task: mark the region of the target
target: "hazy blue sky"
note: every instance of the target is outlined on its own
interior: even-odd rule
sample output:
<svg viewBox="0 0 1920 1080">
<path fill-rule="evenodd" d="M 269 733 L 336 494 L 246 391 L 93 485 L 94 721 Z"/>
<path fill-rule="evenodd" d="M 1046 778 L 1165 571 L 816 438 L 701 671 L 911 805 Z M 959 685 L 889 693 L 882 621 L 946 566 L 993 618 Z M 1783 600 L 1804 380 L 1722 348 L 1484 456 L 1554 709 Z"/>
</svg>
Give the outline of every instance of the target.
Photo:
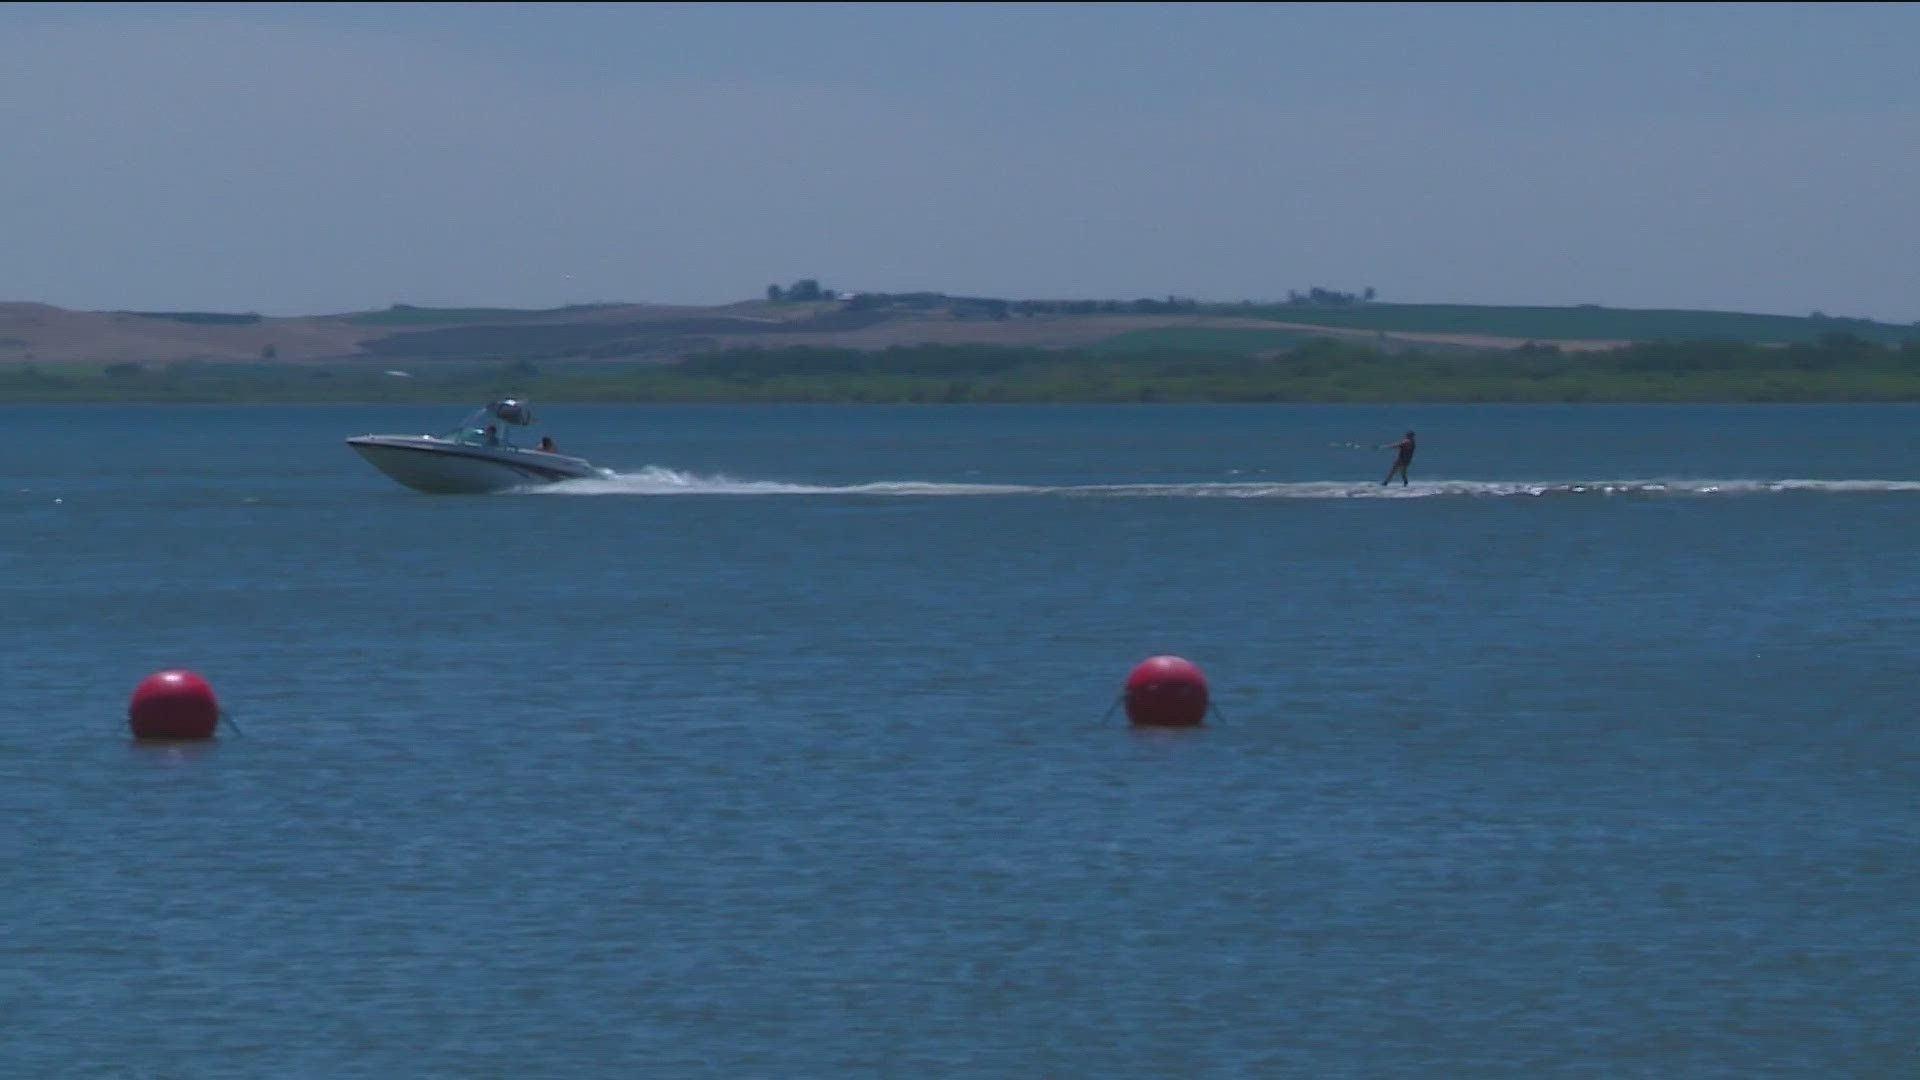
<svg viewBox="0 0 1920 1080">
<path fill-rule="evenodd" d="M 1920 4 L 1061 5 L 547 5 L 7 4 L 0 15 L 0 298 L 80 307 L 317 313 L 406 304 L 539 306 L 586 301 L 727 302 L 803 276 L 840 288 L 1044 297 L 1273 298 L 1305 286 L 1377 287 L 1383 300 L 1710 308 L 1920 320 Z"/>
</svg>

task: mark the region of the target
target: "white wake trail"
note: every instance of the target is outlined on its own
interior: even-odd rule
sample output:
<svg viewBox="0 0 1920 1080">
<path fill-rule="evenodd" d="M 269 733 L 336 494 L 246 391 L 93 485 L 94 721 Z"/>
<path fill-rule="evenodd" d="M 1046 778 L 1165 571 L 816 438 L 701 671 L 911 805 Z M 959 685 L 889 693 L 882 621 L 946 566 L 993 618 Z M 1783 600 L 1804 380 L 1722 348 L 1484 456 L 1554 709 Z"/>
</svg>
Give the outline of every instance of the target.
<svg viewBox="0 0 1920 1080">
<path fill-rule="evenodd" d="M 978 484 L 923 481 L 883 481 L 846 485 L 819 485 L 696 474 L 651 465 L 638 471 L 526 489 L 531 494 L 575 496 L 818 496 L 921 497 L 1040 496 L 1110 498 L 1367 499 L 1605 497 L 1702 497 L 1804 493 L 1827 494 L 1920 494 L 1920 481 L 1783 479 L 1654 479 L 1587 481 L 1504 481 L 1440 480 L 1383 486 L 1376 482 L 1331 481 L 1065 485 Z"/>
</svg>

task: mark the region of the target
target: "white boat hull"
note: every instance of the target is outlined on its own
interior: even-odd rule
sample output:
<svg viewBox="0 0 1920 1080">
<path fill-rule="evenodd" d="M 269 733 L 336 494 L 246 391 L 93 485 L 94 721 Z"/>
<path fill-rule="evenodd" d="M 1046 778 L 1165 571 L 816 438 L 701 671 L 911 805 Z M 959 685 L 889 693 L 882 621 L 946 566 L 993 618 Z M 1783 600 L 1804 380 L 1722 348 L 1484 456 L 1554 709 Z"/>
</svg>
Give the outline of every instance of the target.
<svg viewBox="0 0 1920 1080">
<path fill-rule="evenodd" d="M 446 494 L 474 494 L 504 491 L 577 479 L 599 478 L 607 474 L 583 459 L 517 447 L 471 445 L 430 436 L 367 435 L 345 440 L 364 460 L 395 481 L 418 491 Z"/>
</svg>

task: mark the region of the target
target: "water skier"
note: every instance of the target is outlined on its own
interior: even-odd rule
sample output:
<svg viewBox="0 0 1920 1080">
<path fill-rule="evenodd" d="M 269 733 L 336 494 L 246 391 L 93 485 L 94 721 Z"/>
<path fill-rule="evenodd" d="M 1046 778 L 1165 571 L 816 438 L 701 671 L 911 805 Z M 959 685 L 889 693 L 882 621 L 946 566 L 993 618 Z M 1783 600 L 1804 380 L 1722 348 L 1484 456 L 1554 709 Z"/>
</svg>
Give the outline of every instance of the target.
<svg viewBox="0 0 1920 1080">
<path fill-rule="evenodd" d="M 1407 470 L 1415 451 L 1415 433 L 1409 429 L 1402 440 L 1392 444 L 1383 444 L 1380 448 L 1392 448 L 1397 450 L 1396 460 L 1383 481 L 1381 486 L 1388 486 L 1396 473 L 1400 476 L 1404 487 L 1408 484 Z"/>
</svg>

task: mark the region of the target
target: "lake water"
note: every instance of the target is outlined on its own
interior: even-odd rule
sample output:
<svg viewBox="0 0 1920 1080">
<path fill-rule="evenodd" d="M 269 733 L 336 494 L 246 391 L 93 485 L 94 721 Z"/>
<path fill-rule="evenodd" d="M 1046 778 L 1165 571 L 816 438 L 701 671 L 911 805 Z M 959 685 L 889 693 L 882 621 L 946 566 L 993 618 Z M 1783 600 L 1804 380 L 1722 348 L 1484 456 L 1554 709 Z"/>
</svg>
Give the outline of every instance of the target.
<svg viewBox="0 0 1920 1080">
<path fill-rule="evenodd" d="M 532 494 L 437 498 L 399 489 L 342 445 L 350 434 L 448 428 L 460 408 L 7 408 L 0 464 L 0 811 L 0 1076 L 28 1078 L 667 1077 L 1881 1077 L 1920 1073 L 1920 408 L 1892 407 L 548 408 L 558 443 L 621 475 Z M 124 706 L 141 677 L 175 665 L 207 676 L 241 729 L 199 749 L 133 745 Z M 1140 733 L 1106 714 L 1132 665 L 1159 652 L 1187 656 L 1207 672 L 1221 716 L 1198 732 Z M 1412 487 L 1381 489 L 1391 439 L 1419 431 Z"/>
</svg>

